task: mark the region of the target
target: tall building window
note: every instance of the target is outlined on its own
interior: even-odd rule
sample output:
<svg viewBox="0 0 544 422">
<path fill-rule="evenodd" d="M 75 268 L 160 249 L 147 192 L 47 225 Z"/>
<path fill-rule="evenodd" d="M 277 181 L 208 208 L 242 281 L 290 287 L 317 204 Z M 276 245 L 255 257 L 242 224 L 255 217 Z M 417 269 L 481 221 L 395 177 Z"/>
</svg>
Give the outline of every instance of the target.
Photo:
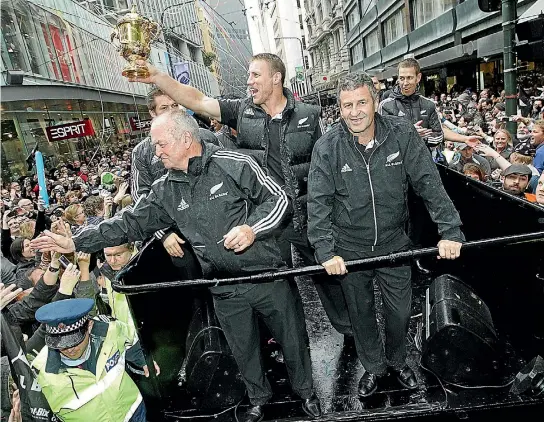
<svg viewBox="0 0 544 422">
<path fill-rule="evenodd" d="M 390 44 L 400 38 L 407 33 L 407 28 L 405 16 L 404 11 L 404 7 L 402 7 L 388 18 L 388 19 L 384 21 L 383 25 L 384 41 L 386 46 Z"/>
<path fill-rule="evenodd" d="M 358 41 L 350 50 L 351 54 L 352 65 L 354 65 L 358 63 L 363 60 L 363 46 L 362 42 Z"/>
<path fill-rule="evenodd" d="M 368 34 L 364 39 L 365 55 L 365 57 L 368 57 L 377 52 L 380 48 L 377 29 Z"/>
<path fill-rule="evenodd" d="M 457 5 L 457 0 L 413 0 L 411 1 L 415 29 L 434 19 Z"/>
<path fill-rule="evenodd" d="M 360 16 L 358 6 L 356 6 L 352 11 L 347 14 L 346 21 L 347 29 L 346 27 L 346 32 L 348 32 L 354 29 L 354 27 L 358 24 L 360 20 Z"/>
</svg>

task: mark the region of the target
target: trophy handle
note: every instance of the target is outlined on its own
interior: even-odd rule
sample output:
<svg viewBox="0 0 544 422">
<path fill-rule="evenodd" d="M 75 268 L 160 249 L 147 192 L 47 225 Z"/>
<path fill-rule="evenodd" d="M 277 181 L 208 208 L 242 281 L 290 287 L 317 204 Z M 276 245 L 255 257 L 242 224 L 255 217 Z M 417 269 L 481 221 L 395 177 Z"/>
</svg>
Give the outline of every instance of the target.
<svg viewBox="0 0 544 422">
<path fill-rule="evenodd" d="M 157 23 L 152 21 L 148 21 L 148 26 L 150 37 L 150 43 L 156 41 L 160 35 L 161 29 Z"/>
<path fill-rule="evenodd" d="M 119 33 L 117 29 L 114 29 L 110 35 L 110 40 L 112 43 L 115 38 L 119 39 Z"/>
</svg>

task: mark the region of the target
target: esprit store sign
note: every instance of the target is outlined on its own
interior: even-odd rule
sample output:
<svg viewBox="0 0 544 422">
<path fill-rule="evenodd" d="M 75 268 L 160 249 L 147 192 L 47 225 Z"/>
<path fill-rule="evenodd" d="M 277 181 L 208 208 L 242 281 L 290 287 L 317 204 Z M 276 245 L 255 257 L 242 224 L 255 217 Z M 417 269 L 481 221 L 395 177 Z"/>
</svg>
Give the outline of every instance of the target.
<svg viewBox="0 0 544 422">
<path fill-rule="evenodd" d="M 149 130 L 151 126 L 152 120 L 153 119 L 141 120 L 140 120 L 136 117 L 130 117 L 129 119 L 130 125 L 133 131 L 140 130 Z"/>
<path fill-rule="evenodd" d="M 74 122 L 66 124 L 48 127 L 46 127 L 46 131 L 49 141 L 57 141 L 81 137 L 86 136 L 91 136 L 95 135 L 91 120 L 84 120 L 82 121 Z"/>
</svg>

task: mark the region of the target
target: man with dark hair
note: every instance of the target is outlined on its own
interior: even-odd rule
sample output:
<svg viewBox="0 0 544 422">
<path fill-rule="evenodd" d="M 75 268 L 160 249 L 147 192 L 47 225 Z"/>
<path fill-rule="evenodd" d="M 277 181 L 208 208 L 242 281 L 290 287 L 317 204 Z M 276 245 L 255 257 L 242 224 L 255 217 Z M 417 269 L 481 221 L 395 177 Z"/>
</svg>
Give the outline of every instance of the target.
<svg viewBox="0 0 544 422">
<path fill-rule="evenodd" d="M 285 78 L 285 66 L 278 56 L 267 53 L 252 56 L 249 64 L 247 85 L 250 93 L 250 98 L 235 100 L 225 100 L 208 97 L 193 87 L 182 84 L 144 61 L 138 61 L 140 66 L 147 68 L 150 76 L 146 78 L 138 78 L 133 81 L 156 84 L 174 100 L 198 114 L 212 118 L 237 130 L 236 145 L 255 158 L 275 181 L 285 189 L 291 201 L 293 210 L 292 215 L 277 232 L 278 241 L 284 259 L 292 266 L 291 245 L 295 246 L 306 265 L 313 265 L 315 261 L 314 253 L 307 239 L 307 214 L 306 210 L 307 190 L 307 178 L 313 146 L 323 132 L 319 108 L 302 102 L 296 102 L 292 92 L 283 86 Z M 322 282 L 323 277 L 313 277 L 323 306 L 334 328 L 342 334 L 351 335 L 351 326 L 340 286 L 332 282 Z"/>
<path fill-rule="evenodd" d="M 345 296 L 353 329 L 358 357 L 366 370 L 359 382 L 359 396 L 370 396 L 377 389 L 377 377 L 385 375 L 389 366 L 396 372 L 399 382 L 409 390 L 418 387 L 414 371 L 406 365 L 406 339 L 411 311 L 411 266 L 403 265 L 366 270 L 348 274 L 344 260 L 361 259 L 410 249 L 410 241 L 404 231 L 406 212 L 406 193 L 408 185 L 424 199 L 432 219 L 437 225 L 442 239 L 438 244 L 441 258 L 454 259 L 459 257 L 463 235 L 460 230 L 461 221 L 441 182 L 437 169 L 414 127 L 403 119 L 375 114 L 377 94 L 371 78 L 366 73 L 350 73 L 338 81 L 338 98 L 342 120 L 317 142 L 313 151 L 309 176 L 308 217 L 308 234 L 319 261 L 330 275 L 338 276 Z M 380 335 L 374 308 L 373 279 L 377 280 L 383 299 L 385 319 L 385 348 Z"/>
<path fill-rule="evenodd" d="M 437 112 L 435 103 L 417 93 L 422 76 L 420 66 L 417 60 L 411 58 L 407 58 L 400 62 L 398 66 L 398 77 L 397 84 L 393 90 L 390 97 L 382 101 L 379 106 L 378 111 L 381 115 L 389 115 L 402 117 L 412 123 L 421 137 L 425 142 L 429 148 L 434 148 L 442 143 L 444 137 L 441 123 Z"/>
</svg>

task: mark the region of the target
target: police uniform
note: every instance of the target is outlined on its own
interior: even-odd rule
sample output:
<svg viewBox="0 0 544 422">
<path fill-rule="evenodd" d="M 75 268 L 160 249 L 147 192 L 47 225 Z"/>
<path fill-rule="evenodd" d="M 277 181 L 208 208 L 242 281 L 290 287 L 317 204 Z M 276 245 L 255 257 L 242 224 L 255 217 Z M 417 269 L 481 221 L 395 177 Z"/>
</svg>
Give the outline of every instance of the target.
<svg viewBox="0 0 544 422">
<path fill-rule="evenodd" d="M 41 307 L 36 313 L 36 319 L 46 325 L 46 345 L 34 360 L 32 366 L 38 370 L 37 380 L 53 412 L 61 421 L 88 421 L 95 420 L 103 422 L 132 421 L 146 421 L 146 412 L 142 397 L 137 387 L 125 370 L 126 348 L 132 344 L 126 324 L 102 316 L 92 319 L 93 323 L 88 346 L 79 359 L 70 359 L 60 353 L 61 350 L 77 346 L 83 342 L 87 333 L 90 319 L 89 312 L 93 309 L 94 300 L 86 299 L 70 299 L 53 302 Z"/>
</svg>

